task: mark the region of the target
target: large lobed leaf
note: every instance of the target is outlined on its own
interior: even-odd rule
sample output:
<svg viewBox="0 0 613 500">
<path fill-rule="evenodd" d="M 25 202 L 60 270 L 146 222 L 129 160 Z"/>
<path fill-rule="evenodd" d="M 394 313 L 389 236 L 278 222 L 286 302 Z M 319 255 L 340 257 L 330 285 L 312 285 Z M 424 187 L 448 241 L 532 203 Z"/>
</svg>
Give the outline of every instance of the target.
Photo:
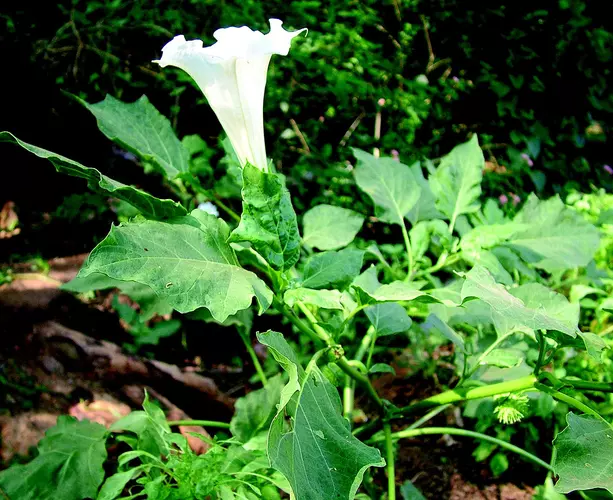
<svg viewBox="0 0 613 500">
<path fill-rule="evenodd" d="M 603 488 L 613 494 L 613 428 L 604 420 L 582 415 L 576 415 L 571 412 L 567 416 L 567 427 L 557 435 L 554 441 L 554 452 L 553 468 L 559 479 L 555 486 L 556 490 L 565 493 L 577 490 L 583 490 L 597 488 Z"/>
<path fill-rule="evenodd" d="M 365 217 L 351 210 L 326 204 L 322 204 L 314 207 L 305 213 L 303 219 L 303 226 L 304 230 L 303 241 L 306 245 L 322 250 L 336 250 L 344 247 L 351 243 L 361 228 Z"/>
<path fill-rule="evenodd" d="M 525 261 L 549 272 L 586 266 L 593 257 L 599 245 L 599 231 L 579 214 L 565 206 L 563 202 L 557 196 L 545 201 L 540 200 L 532 193 L 524 206 L 514 219 L 514 223 L 520 225 L 520 229 L 516 232 L 506 241 L 505 245 L 518 252 Z"/>
<path fill-rule="evenodd" d="M 391 158 L 377 158 L 359 149 L 354 149 L 353 152 L 358 161 L 354 173 L 357 185 L 371 197 L 375 206 L 376 214 L 382 221 L 402 225 L 404 217 L 411 211 L 420 198 L 421 188 L 412 170 L 407 166 Z"/>
<path fill-rule="evenodd" d="M 250 242 L 257 251 L 264 257 L 271 267 L 277 270 L 288 270 L 298 261 L 300 254 L 300 238 L 296 215 L 293 208 L 290 195 L 285 185 L 283 177 L 278 174 L 266 173 L 249 164 L 243 170 L 243 187 L 242 191 L 243 211 L 239 226 L 232 232 L 230 242 Z"/>
<path fill-rule="evenodd" d="M 372 466 L 381 467 L 385 465 L 378 449 L 367 446 L 352 435 L 348 423 L 341 414 L 341 402 L 337 391 L 313 362 L 306 372 L 299 364 L 294 353 L 281 334 L 270 331 L 257 336 L 260 342 L 268 346 L 275 358 L 289 375 L 289 381 L 283 390 L 281 401 L 269 432 L 268 451 L 272 466 L 279 471 L 289 480 L 296 500 L 327 500 L 331 499 L 348 500 L 353 499 L 366 469 Z M 286 412 L 291 418 L 288 425 L 285 416 Z"/>
<path fill-rule="evenodd" d="M 103 101 L 94 104 L 90 104 L 78 98 L 76 99 L 83 105 L 96 117 L 98 126 L 101 132 L 111 140 L 117 143 L 143 160 L 152 163 L 164 172 L 167 178 L 172 179 L 178 175 L 189 171 L 189 155 L 188 151 L 175 134 L 168 119 L 161 114 L 150 102 L 145 95 L 132 103 L 124 103 L 108 94 Z"/>
<path fill-rule="evenodd" d="M 478 298 L 490 306 L 493 323 L 499 336 L 518 328 L 525 327 L 535 330 L 540 329 L 558 331 L 575 338 L 578 331 L 576 318 L 572 318 L 566 310 L 561 310 L 558 300 L 559 295 L 543 287 L 548 294 L 535 295 L 537 285 L 532 285 L 530 289 L 522 290 L 518 289 L 512 294 L 494 280 L 493 276 L 483 266 L 476 266 L 467 273 L 463 274 L 465 281 L 462 287 L 461 294 L 462 302 L 470 298 Z M 552 306 L 551 310 L 546 310 L 549 302 Z"/>
<path fill-rule="evenodd" d="M 133 281 L 146 285 L 175 309 L 184 313 L 193 311 L 200 307 L 206 307 L 216 321 L 223 322 L 229 316 L 249 307 L 255 295 L 262 311 L 268 307 L 272 299 L 272 292 L 256 275 L 240 267 L 233 251 L 227 242 L 229 230 L 224 221 L 196 209 L 191 215 L 173 219 L 169 222 L 149 221 L 142 220 L 128 223 L 112 228 L 109 234 L 92 252 L 79 273 L 78 277 L 86 277 L 93 273 L 101 273 L 118 280 Z"/>
<path fill-rule="evenodd" d="M 469 141 L 454 148 L 450 153 L 443 157 L 435 173 L 430 177 L 429 182 L 432 191 L 436 199 L 436 207 L 453 225 L 460 215 L 474 212 L 479 209 L 480 204 L 478 200 L 481 194 L 482 173 L 484 166 L 484 158 L 478 142 L 477 136 L 473 135 Z"/>
<path fill-rule="evenodd" d="M 86 179 L 90 188 L 105 191 L 111 195 L 130 204 L 139 210 L 143 215 L 153 219 L 163 219 L 187 214 L 185 208 L 178 203 L 168 199 L 161 200 L 137 188 L 123 184 L 104 175 L 94 168 L 86 167 L 77 162 L 60 155 L 27 143 L 6 132 L 0 132 L 0 142 L 9 142 L 17 144 L 40 158 L 49 159 L 58 172 Z"/>
<path fill-rule="evenodd" d="M 105 444 L 107 433 L 105 426 L 87 421 L 77 421 L 74 417 L 60 416 L 55 427 L 48 430 L 38 446 L 39 455 L 26 465 L 15 465 L 0 473 L 0 487 L 5 496 L 13 500 L 81 500 L 89 498 L 96 498 L 98 489 L 104 478 L 103 464 L 107 456 Z"/>
</svg>

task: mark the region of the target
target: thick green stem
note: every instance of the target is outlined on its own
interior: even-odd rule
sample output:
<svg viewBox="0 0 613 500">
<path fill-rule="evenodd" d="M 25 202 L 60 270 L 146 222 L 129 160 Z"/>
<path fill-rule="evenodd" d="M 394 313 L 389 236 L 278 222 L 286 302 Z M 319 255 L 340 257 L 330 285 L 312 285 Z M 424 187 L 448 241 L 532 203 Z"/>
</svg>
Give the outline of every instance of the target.
<svg viewBox="0 0 613 500">
<path fill-rule="evenodd" d="M 230 429 L 230 425 L 231 424 L 217 421 L 203 420 L 179 420 L 175 421 L 169 421 L 168 424 L 170 426 L 195 426 L 210 427 L 226 429 Z"/>
<path fill-rule="evenodd" d="M 443 434 L 462 436 L 488 441 L 508 450 L 536 463 L 553 472 L 553 467 L 549 464 L 536 456 L 523 449 L 504 441 L 491 436 L 473 431 L 455 428 L 439 427 L 430 427 L 432 428 L 412 429 L 408 429 L 392 434 L 391 438 L 396 440 L 400 439 L 426 435 L 445 435 Z M 372 443 L 387 440 L 387 436 L 375 436 L 368 441 Z"/>
<path fill-rule="evenodd" d="M 323 341 L 314 330 L 310 328 L 307 324 L 295 315 L 288 307 L 275 297 L 273 299 L 273 303 L 274 307 L 288 319 L 292 324 L 298 328 L 298 330 L 310 337 L 311 339 L 316 345 L 321 346 Z"/>
<path fill-rule="evenodd" d="M 403 238 L 407 253 L 407 258 L 408 262 L 407 267 L 407 274 L 406 281 L 410 281 L 412 278 L 413 268 L 414 264 L 413 255 L 411 244 L 408 232 L 403 218 L 401 225 L 402 232 Z"/>
<path fill-rule="evenodd" d="M 343 391 L 343 413 L 345 417 L 351 421 L 351 417 L 353 412 L 354 406 L 354 384 L 353 379 L 346 374 L 345 381 Z"/>
<path fill-rule="evenodd" d="M 613 392 L 613 383 L 602 383 L 571 379 L 567 378 L 564 378 L 560 380 L 565 384 L 572 386 L 573 389 L 581 391 L 590 391 L 609 392 Z"/>
<path fill-rule="evenodd" d="M 395 413 L 394 417 L 399 417 L 411 415 L 421 410 L 463 401 L 483 398 L 493 396 L 499 394 L 510 393 L 532 389 L 534 389 L 537 381 L 537 377 L 533 375 L 505 382 L 472 388 L 459 388 L 447 391 L 423 400 L 409 406 L 398 409 Z"/>
<path fill-rule="evenodd" d="M 382 414 L 384 411 L 384 405 L 371 383 L 369 378 L 357 370 L 352 366 L 344 355 L 343 355 L 336 360 L 337 365 L 349 376 L 365 389 L 369 396 L 375 403 Z M 300 300 L 295 303 L 305 316 L 311 325 L 317 336 L 329 346 L 331 347 L 335 345 L 334 339 L 319 325 L 316 318 L 310 310 Z"/>
<path fill-rule="evenodd" d="M 361 385 L 376 405 L 380 412 L 384 414 L 384 406 L 383 402 L 372 385 L 369 378 L 350 365 L 346 357 L 343 356 L 335 362 L 348 375 L 355 380 L 357 384 Z"/>
<path fill-rule="evenodd" d="M 592 415 L 600 419 L 602 419 L 601 415 L 595 410 L 578 400 L 572 397 L 542 384 L 537 384 L 536 388 L 551 395 L 552 397 L 573 407 L 581 411 L 586 414 Z"/>
<path fill-rule="evenodd" d="M 388 500 L 396 500 L 395 468 L 394 446 L 392 438 L 391 426 L 389 422 L 386 422 L 383 426 L 385 437 L 386 460 L 386 464 L 388 484 Z"/>
<path fill-rule="evenodd" d="M 249 336 L 239 332 L 239 334 L 248 352 L 260 380 L 263 386 L 267 385 L 268 381 L 255 351 L 251 343 Z"/>
</svg>

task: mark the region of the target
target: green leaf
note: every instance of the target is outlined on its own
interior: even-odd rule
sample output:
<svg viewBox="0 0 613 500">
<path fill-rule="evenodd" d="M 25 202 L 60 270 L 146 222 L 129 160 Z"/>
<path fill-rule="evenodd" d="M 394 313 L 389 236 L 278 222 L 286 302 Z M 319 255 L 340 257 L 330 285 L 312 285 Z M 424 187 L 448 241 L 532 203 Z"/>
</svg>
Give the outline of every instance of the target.
<svg viewBox="0 0 613 500">
<path fill-rule="evenodd" d="M 580 307 L 578 303 L 569 302 L 567 298 L 538 283 L 529 283 L 515 288 L 511 289 L 510 293 L 524 302 L 527 307 L 544 311 L 549 315 L 565 322 L 570 327 L 576 327 L 579 321 L 580 313 Z M 564 336 L 556 339 L 560 344 L 581 348 L 585 348 L 590 356 L 600 362 L 602 352 L 607 346 L 606 342 L 599 336 L 593 333 L 576 330 L 578 337 L 574 339 Z"/>
<path fill-rule="evenodd" d="M 261 312 L 269 306 L 272 299 L 272 292 L 256 275 L 240 267 L 233 251 L 227 242 L 229 230 L 224 221 L 196 209 L 191 216 L 180 217 L 168 222 L 146 221 L 135 221 L 112 228 L 108 236 L 94 249 L 85 263 L 78 276 L 85 277 L 93 273 L 102 273 L 112 278 L 125 281 L 135 281 L 146 285 L 178 311 L 184 313 L 192 311 L 200 307 L 206 307 L 217 321 L 223 322 L 229 316 L 250 306 L 254 295 L 259 303 Z"/>
<path fill-rule="evenodd" d="M 365 313 L 375 329 L 378 336 L 386 336 L 407 331 L 410 327 L 412 323 L 405 308 L 399 304 L 391 302 L 373 305 L 365 309 Z"/>
<path fill-rule="evenodd" d="M 259 433 L 268 429 L 277 411 L 276 405 L 279 403 L 283 385 L 280 374 L 268 380 L 267 385 L 263 388 L 252 392 L 237 400 L 235 407 L 235 413 L 230 423 L 230 429 L 233 435 L 242 443 L 246 443 L 253 438 Z"/>
<path fill-rule="evenodd" d="M 353 249 L 344 249 L 339 251 L 332 251 L 324 252 L 312 255 L 307 261 L 304 268 L 302 286 L 306 288 L 318 289 L 325 288 L 337 288 L 341 289 L 348 285 L 360 272 L 365 251 Z"/>
<path fill-rule="evenodd" d="M 369 373 L 371 374 L 376 373 L 389 373 L 394 374 L 396 373 L 393 367 L 392 368 L 389 364 L 383 363 L 376 363 L 369 369 Z"/>
<path fill-rule="evenodd" d="M 443 216 L 436 207 L 436 199 L 427 180 L 424 178 L 422 169 L 418 161 L 410 167 L 410 168 L 418 185 L 421 187 L 421 194 L 415 206 L 404 216 L 414 225 L 421 221 L 428 221 L 434 219 L 441 219 Z"/>
<path fill-rule="evenodd" d="M 566 417 L 568 426 L 556 436 L 554 443 L 554 455 L 553 466 L 555 473 L 560 478 L 554 488 L 559 492 L 568 493 L 577 490 L 583 490 L 597 488 L 603 488 L 613 494 L 613 428 L 606 421 L 589 416 L 577 415 L 571 412 Z"/>
<path fill-rule="evenodd" d="M 307 372 L 297 363 L 296 356 L 281 334 L 273 331 L 258 335 L 259 341 L 269 347 L 274 357 L 289 374 L 290 381 L 283 390 L 284 395 L 270 429 L 268 451 L 272 466 L 279 471 L 289 480 L 296 500 L 353 499 L 366 469 L 372 466 L 382 467 L 385 463 L 377 449 L 367 446 L 352 435 L 347 421 L 341 415 L 341 401 L 336 389 L 323 375 L 315 363 L 311 363 Z M 286 421 L 286 412 L 291 418 Z"/>
<path fill-rule="evenodd" d="M 102 174 L 96 169 L 86 167 L 75 161 L 20 140 L 8 132 L 0 132 L 0 142 L 8 142 L 17 144 L 40 158 L 48 159 L 54 166 L 58 172 L 67 174 L 72 176 L 86 179 L 90 188 L 98 191 L 102 190 L 117 198 L 126 202 L 138 209 L 144 215 L 153 219 L 162 219 L 187 214 L 185 208 L 178 203 L 168 199 L 161 200 L 149 194 L 134 187 L 125 185 Z"/>
<path fill-rule="evenodd" d="M 410 238 L 411 246 L 415 260 L 421 259 L 426 253 L 433 242 L 437 241 L 445 247 L 450 246 L 452 240 L 447 224 L 441 220 L 420 221 L 413 226 L 409 232 Z"/>
<path fill-rule="evenodd" d="M 145 95 L 132 103 L 124 103 L 108 94 L 103 101 L 91 105 L 78 97 L 73 96 L 95 116 L 97 120 L 98 127 L 105 136 L 125 149 L 135 154 L 143 161 L 151 163 L 159 168 L 170 179 L 175 179 L 179 174 L 189 172 L 189 152 L 175 134 L 169 120 L 165 117 L 153 106 Z"/>
<path fill-rule="evenodd" d="M 271 267 L 277 270 L 288 270 L 298 261 L 300 254 L 300 238 L 296 215 L 292 206 L 290 194 L 285 186 L 284 178 L 278 174 L 266 173 L 251 165 L 246 165 L 243 171 L 243 188 L 242 192 L 243 208 L 240 224 L 232 233 L 229 242 L 250 242 L 257 251 L 264 257 Z"/>
<path fill-rule="evenodd" d="M 459 348 L 461 352 L 465 352 L 465 343 L 463 337 L 454 330 L 444 321 L 435 314 L 430 314 L 422 325 L 422 328 L 429 332 L 433 329 L 437 331 Z"/>
<path fill-rule="evenodd" d="M 421 192 L 420 186 L 412 170 L 408 167 L 391 158 L 377 158 L 359 149 L 353 149 L 354 156 L 359 160 L 354 172 L 356 182 L 360 189 L 368 194 L 373 200 L 376 216 L 385 222 L 402 225 L 404 218 L 419 200 Z"/>
<path fill-rule="evenodd" d="M 344 247 L 351 243 L 361 228 L 365 218 L 361 215 L 351 210 L 326 204 L 322 204 L 314 207 L 305 213 L 303 217 L 303 226 L 304 230 L 303 241 L 306 245 L 322 250 L 336 250 Z"/>
<path fill-rule="evenodd" d="M 507 458 L 505 454 L 501 452 L 498 452 L 491 458 L 490 463 L 490 467 L 494 476 L 497 477 L 504 473 L 509 467 L 509 463 Z"/>
<path fill-rule="evenodd" d="M 542 301 L 536 298 L 527 304 L 519 298 L 511 294 L 501 285 L 496 283 L 491 274 L 484 268 L 476 265 L 470 272 L 460 274 L 466 278 L 461 291 L 461 298 L 463 302 L 468 298 L 473 297 L 478 298 L 490 306 L 493 321 L 499 336 L 518 328 L 525 327 L 535 330 L 541 329 L 558 331 L 575 338 L 578 330 L 576 323 L 572 324 L 564 314 L 549 314 L 547 310 L 543 309 Z M 552 304 L 555 299 L 549 295 L 543 300 L 549 300 Z M 514 294 L 524 294 L 514 289 Z M 558 295 L 553 292 L 548 290 L 549 294 Z"/>
<path fill-rule="evenodd" d="M 484 363 L 503 368 L 510 368 L 519 365 L 524 358 L 517 350 L 509 349 L 493 349 L 483 360 Z"/>
<path fill-rule="evenodd" d="M 169 452 L 168 438 L 171 432 L 164 413 L 161 408 L 150 402 L 146 392 L 143 404 L 143 411 L 134 411 L 112 424 L 109 429 L 114 432 L 121 431 L 129 431 L 135 433 L 138 439 L 136 448 L 137 450 L 146 452 L 156 457 L 163 456 L 167 456 Z"/>
<path fill-rule="evenodd" d="M 481 194 L 482 173 L 484 166 L 484 157 L 475 134 L 469 141 L 454 148 L 448 155 L 444 156 L 435 172 L 429 180 L 432 191 L 436 199 L 436 206 L 454 226 L 459 215 L 475 212 L 480 208 L 479 198 Z"/>
<path fill-rule="evenodd" d="M 317 290 L 306 288 L 298 288 L 287 290 L 284 295 L 284 301 L 292 308 L 296 302 L 299 301 L 321 308 L 328 309 L 337 309 L 342 310 L 343 306 L 341 302 L 342 298 L 342 293 L 337 290 Z"/>
<path fill-rule="evenodd" d="M 74 417 L 60 416 L 55 427 L 48 430 L 38 446 L 39 455 L 26 465 L 15 465 L 0 473 L 0 489 L 7 497 L 14 500 L 80 500 L 96 497 L 98 489 L 104 478 L 103 464 L 107 456 L 105 444 L 107 433 L 105 426 L 87 421 L 77 421 Z"/>
<path fill-rule="evenodd" d="M 593 257 L 599 246 L 599 231 L 576 212 L 566 207 L 557 196 L 546 201 L 540 200 L 532 193 L 521 210 L 514 219 L 514 223 L 522 225 L 523 229 L 516 232 L 507 241 L 505 245 L 513 249 L 527 262 L 546 271 L 551 272 L 586 266 Z"/>
<path fill-rule="evenodd" d="M 101 488 L 96 500 L 115 500 L 123 491 L 126 485 L 140 472 L 139 467 L 122 472 L 118 472 L 107 478 Z"/>
<path fill-rule="evenodd" d="M 420 491 L 413 485 L 411 481 L 407 480 L 403 484 L 400 488 L 400 492 L 403 500 L 426 500 Z"/>
<path fill-rule="evenodd" d="M 403 281 L 394 281 L 393 283 L 381 285 L 373 291 L 368 292 L 361 287 L 360 283 L 354 282 L 353 287 L 362 291 L 361 300 L 365 303 L 397 302 L 419 300 L 425 302 L 442 302 L 429 294 L 418 289 L 416 284 L 407 283 Z M 367 285 L 372 287 L 375 282 L 372 282 Z"/>
</svg>

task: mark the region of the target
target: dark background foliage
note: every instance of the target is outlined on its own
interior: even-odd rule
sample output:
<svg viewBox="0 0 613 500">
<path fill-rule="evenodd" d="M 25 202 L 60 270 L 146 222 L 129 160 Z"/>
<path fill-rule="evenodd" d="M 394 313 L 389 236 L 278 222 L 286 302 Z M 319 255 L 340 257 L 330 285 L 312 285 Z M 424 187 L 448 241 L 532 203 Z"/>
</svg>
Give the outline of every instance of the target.
<svg viewBox="0 0 613 500">
<path fill-rule="evenodd" d="M 384 155 L 398 154 L 407 163 L 424 157 L 436 159 L 476 131 L 489 161 L 485 184 L 488 194 L 524 197 L 526 192 L 564 192 L 569 187 L 611 186 L 613 177 L 602 167 L 612 162 L 608 148 L 613 98 L 606 85 L 610 77 L 613 35 L 607 3 L 568 0 L 524 2 L 498 1 L 472 5 L 452 0 L 411 0 L 261 1 L 173 0 L 102 1 L 66 0 L 41 2 L 3 2 L 0 36 L 3 58 L 3 101 L 0 126 L 25 140 L 73 158 L 122 180 L 164 195 L 157 180 L 143 177 L 140 167 L 124 159 L 97 131 L 93 118 L 61 91 L 77 94 L 93 103 L 108 94 L 129 102 L 144 94 L 173 122 L 180 134 L 200 134 L 213 150 L 212 165 L 221 157 L 220 126 L 203 97 L 185 74 L 171 69 L 162 71 L 150 61 L 159 56 L 162 45 L 179 32 L 211 43 L 214 30 L 219 26 L 244 25 L 267 31 L 267 17 L 279 17 L 287 28 L 309 27 L 308 37 L 295 40 L 290 56 L 273 58 L 265 106 L 268 153 L 288 179 L 299 211 L 325 200 L 354 207 L 356 197 L 346 162 L 351 156 L 351 147 L 380 148 Z M 103 199 L 87 193 L 81 181 L 57 176 L 48 166 L 14 147 L 2 146 L 3 166 L 0 200 L 14 200 L 22 224 L 40 228 L 19 244 L 51 254 L 85 251 L 103 234 L 114 216 Z M 71 237 L 75 218 L 84 237 L 78 241 Z M 53 230 L 45 225 L 45 214 L 55 214 Z M 381 119 L 380 139 L 375 134 L 377 114 Z M 4 245 L 9 254 L 25 249 Z"/>
</svg>

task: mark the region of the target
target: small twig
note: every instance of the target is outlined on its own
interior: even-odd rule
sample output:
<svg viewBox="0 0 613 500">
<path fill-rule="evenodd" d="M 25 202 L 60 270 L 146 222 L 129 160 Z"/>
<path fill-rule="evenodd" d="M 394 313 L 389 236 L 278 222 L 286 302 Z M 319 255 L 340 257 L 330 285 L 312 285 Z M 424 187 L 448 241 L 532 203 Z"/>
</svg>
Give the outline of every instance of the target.
<svg viewBox="0 0 613 500">
<path fill-rule="evenodd" d="M 303 147 L 304 151 L 306 155 L 310 155 L 311 151 L 309 146 L 304 136 L 300 130 L 296 122 L 293 118 L 290 118 L 290 123 L 294 132 L 295 132 L 299 139 Z"/>
<path fill-rule="evenodd" d="M 428 63 L 426 71 L 428 73 L 429 71 L 429 67 L 434 63 L 435 57 L 430 37 L 426 18 L 424 15 L 420 15 L 420 19 L 421 19 L 428 48 L 429 56 Z"/>
<path fill-rule="evenodd" d="M 76 80 L 78 73 L 78 61 L 84 47 L 84 44 L 75 24 L 74 17 L 75 10 L 73 9 L 70 16 L 70 26 L 72 31 L 76 38 L 78 43 L 73 66 L 73 76 Z"/>
<path fill-rule="evenodd" d="M 344 135 L 339 144 L 339 146 L 344 147 L 349 139 L 353 133 L 357 128 L 359 125 L 361 121 L 365 116 L 365 111 L 362 111 L 359 116 L 355 119 L 347 131 Z"/>
<path fill-rule="evenodd" d="M 398 0 L 392 0 L 392 1 L 394 8 L 395 13 L 398 21 L 401 21 L 401 13 L 399 4 Z"/>
<path fill-rule="evenodd" d="M 401 49 L 402 49 L 400 42 L 393 37 L 383 25 L 377 24 L 376 27 L 378 30 L 386 34 L 396 48 Z"/>
</svg>

